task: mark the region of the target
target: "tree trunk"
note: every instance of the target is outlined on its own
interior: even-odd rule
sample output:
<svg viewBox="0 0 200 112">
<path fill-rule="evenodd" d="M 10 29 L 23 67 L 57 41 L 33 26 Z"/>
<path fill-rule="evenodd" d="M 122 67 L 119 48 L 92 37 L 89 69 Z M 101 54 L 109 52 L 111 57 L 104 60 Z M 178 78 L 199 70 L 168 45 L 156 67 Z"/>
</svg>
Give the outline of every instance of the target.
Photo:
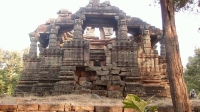
<svg viewBox="0 0 200 112">
<path fill-rule="evenodd" d="M 183 69 L 180 56 L 179 46 L 177 34 L 176 32 L 175 19 L 174 12 L 175 14 L 174 5 L 174 0 L 160 0 L 161 10 L 162 14 L 163 32 L 165 34 L 163 34 L 165 42 L 166 50 L 167 66 L 167 70 L 170 86 L 170 90 L 173 104 L 174 108 L 174 112 L 191 112 L 191 109 L 189 101 L 188 96 L 186 85 L 184 81 L 183 74 Z"/>
</svg>

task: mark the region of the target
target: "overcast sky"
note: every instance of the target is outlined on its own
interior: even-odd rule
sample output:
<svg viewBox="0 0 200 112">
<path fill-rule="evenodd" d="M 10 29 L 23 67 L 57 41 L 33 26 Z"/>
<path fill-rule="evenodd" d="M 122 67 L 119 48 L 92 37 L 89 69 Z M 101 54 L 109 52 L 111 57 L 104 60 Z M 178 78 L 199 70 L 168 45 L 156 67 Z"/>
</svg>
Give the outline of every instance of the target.
<svg viewBox="0 0 200 112">
<path fill-rule="evenodd" d="M 45 23 L 49 18 L 57 18 L 57 13 L 59 9 L 64 8 L 68 9 L 74 13 L 79 10 L 80 7 L 85 7 L 89 2 L 89 0 L 0 0 L 0 12 L 1 16 L 0 21 L 0 47 L 10 50 L 21 50 L 29 46 L 30 44 L 28 33 L 32 32 L 36 29 L 38 25 Z M 188 57 L 193 55 L 195 47 L 200 47 L 200 34 L 197 30 L 200 25 L 200 15 L 189 14 L 188 12 L 180 12 L 176 14 L 176 23 L 179 40 L 181 54 L 183 66 L 187 64 Z M 128 15 L 141 18 L 144 21 L 158 28 L 162 29 L 161 14 L 159 6 L 153 7 L 148 5 L 154 0 L 110 0 L 111 5 L 119 7 L 122 10 Z M 100 0 L 102 2 L 106 0 Z"/>
</svg>

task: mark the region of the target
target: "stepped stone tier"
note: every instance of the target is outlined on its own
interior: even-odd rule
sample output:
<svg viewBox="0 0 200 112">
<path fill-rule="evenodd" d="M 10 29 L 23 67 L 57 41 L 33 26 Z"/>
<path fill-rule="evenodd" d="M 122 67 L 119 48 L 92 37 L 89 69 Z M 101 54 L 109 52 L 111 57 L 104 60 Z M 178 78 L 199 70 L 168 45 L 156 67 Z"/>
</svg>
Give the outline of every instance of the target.
<svg viewBox="0 0 200 112">
<path fill-rule="evenodd" d="M 74 93 L 77 94 L 89 93 L 109 97 L 121 97 L 132 93 L 141 96 L 150 96 L 155 95 L 158 97 L 169 97 L 169 84 L 166 69 L 167 66 L 166 59 L 165 45 L 162 36 L 162 31 L 159 29 L 154 27 L 138 18 L 127 16 L 126 13 L 121 10 L 117 7 L 111 5 L 109 1 L 101 3 L 97 0 L 90 0 L 88 5 L 85 7 L 81 7 L 75 14 L 65 9 L 58 10 L 58 18 L 54 19 L 49 19 L 45 24 L 39 25 L 35 31 L 29 34 L 31 43 L 29 54 L 24 54 L 23 58 L 24 64 L 23 72 L 19 80 L 18 86 L 16 88 L 15 95 L 27 95 L 31 94 L 40 96 L 47 95 L 57 95 Z M 101 37 L 95 36 L 95 29 L 99 28 L 100 36 Z M 156 49 L 156 44 L 160 42 L 160 55 Z"/>
</svg>

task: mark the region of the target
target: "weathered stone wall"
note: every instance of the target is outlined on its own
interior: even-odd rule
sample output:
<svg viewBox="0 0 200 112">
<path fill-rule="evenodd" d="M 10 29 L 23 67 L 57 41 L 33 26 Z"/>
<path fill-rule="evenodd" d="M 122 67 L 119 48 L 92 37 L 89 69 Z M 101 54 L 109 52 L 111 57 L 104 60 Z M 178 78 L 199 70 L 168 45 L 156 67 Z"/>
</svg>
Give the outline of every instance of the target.
<svg viewBox="0 0 200 112">
<path fill-rule="evenodd" d="M 169 90 L 169 84 L 167 76 L 166 67 L 167 66 L 166 59 L 165 46 L 163 40 L 159 38 L 160 30 L 152 27 L 148 24 L 137 18 L 132 18 L 126 15 L 126 13 L 116 7 L 111 5 L 108 1 L 101 3 L 97 0 L 91 0 L 87 6 L 80 8 L 80 10 L 73 14 L 69 11 L 65 9 L 61 9 L 58 13 L 58 18 L 47 21 L 45 25 L 41 25 L 33 32 L 29 34 L 31 43 L 30 46 L 30 50 L 28 55 L 24 57 L 24 68 L 23 73 L 20 78 L 19 83 L 15 91 L 15 95 L 31 94 L 39 96 L 68 94 L 69 93 L 75 94 L 90 93 L 108 97 L 122 97 L 128 94 L 136 94 L 139 96 L 149 96 L 156 95 L 156 97 L 170 97 Z M 94 28 L 99 27 L 101 34 L 101 39 L 94 37 Z M 161 48 L 161 55 L 159 55 L 155 45 L 160 40 Z M 88 27 L 88 26 L 92 27 L 84 38 L 84 29 Z M 116 37 L 111 39 L 112 32 L 111 29 L 115 31 Z M 73 34 L 71 34 L 69 40 L 67 34 L 73 30 Z M 131 38 L 128 37 L 128 33 L 132 34 Z M 37 47 L 40 52 L 38 57 Z M 41 43 L 37 46 L 38 41 Z"/>
<path fill-rule="evenodd" d="M 132 109 L 123 109 L 122 107 L 118 106 L 78 106 L 66 104 L 56 104 L 52 103 L 48 104 L 36 104 L 38 103 L 32 104 L 28 103 L 26 104 L 0 104 L 0 112 L 137 112 L 136 110 Z M 171 106 L 161 106 L 163 107 L 159 107 L 157 112 L 173 112 L 173 107 Z M 200 112 L 200 106 L 195 106 L 197 107 L 192 107 L 192 112 Z"/>
</svg>

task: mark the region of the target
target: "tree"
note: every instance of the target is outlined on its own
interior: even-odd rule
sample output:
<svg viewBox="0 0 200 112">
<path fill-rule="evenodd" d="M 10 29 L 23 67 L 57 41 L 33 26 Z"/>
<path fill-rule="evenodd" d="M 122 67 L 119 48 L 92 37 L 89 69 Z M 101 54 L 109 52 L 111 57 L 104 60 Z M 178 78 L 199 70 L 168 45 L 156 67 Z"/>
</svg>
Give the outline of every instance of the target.
<svg viewBox="0 0 200 112">
<path fill-rule="evenodd" d="M 14 51 L 7 51 L 0 48 L 0 94 L 6 94 L 11 95 L 13 92 L 15 87 L 16 87 L 18 79 L 21 73 L 22 69 L 22 56 L 20 52 Z"/>
<path fill-rule="evenodd" d="M 195 90 L 198 94 L 200 91 L 200 49 L 198 48 L 199 49 L 195 49 L 194 52 L 195 52 L 194 56 L 188 58 L 188 63 L 186 67 L 188 68 L 184 71 L 184 76 L 185 80 L 188 90 L 195 89 Z"/>
<path fill-rule="evenodd" d="M 183 69 L 180 55 L 178 37 L 176 32 L 175 17 L 175 11 L 185 7 L 189 2 L 189 5 L 191 0 L 160 0 L 161 11 L 162 15 L 163 33 L 164 41 L 165 39 L 166 50 L 167 66 L 167 70 L 170 86 L 170 90 L 173 104 L 174 108 L 174 112 L 191 112 L 191 107 L 190 107 L 188 95 L 186 85 L 184 81 L 183 74 Z"/>
</svg>

